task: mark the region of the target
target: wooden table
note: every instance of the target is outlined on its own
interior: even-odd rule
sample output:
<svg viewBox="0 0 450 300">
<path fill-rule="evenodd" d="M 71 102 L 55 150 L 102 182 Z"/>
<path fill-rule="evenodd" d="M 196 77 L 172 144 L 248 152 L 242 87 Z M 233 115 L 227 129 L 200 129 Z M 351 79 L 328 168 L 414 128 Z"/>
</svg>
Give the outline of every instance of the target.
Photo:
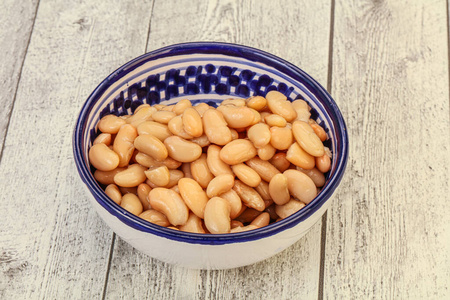
<svg viewBox="0 0 450 300">
<path fill-rule="evenodd" d="M 450 299 L 450 209 L 449 44 L 448 3 L 444 0 L 353 1 L 339 0 L 309 1 L 212 1 L 136 0 L 132 1 L 2 0 L 0 4 L 0 212 L 0 299 L 7 299 L 285 299 Z M 346 175 L 327 214 L 304 238 L 280 254 L 263 262 L 243 268 L 221 271 L 202 271 L 179 268 L 152 259 L 138 252 L 115 235 L 92 210 L 78 178 L 72 155 L 72 130 L 82 103 L 101 80 L 118 67 L 134 57 L 166 45 L 188 41 L 224 41 L 256 47 L 282 57 L 308 72 L 330 91 L 346 119 L 350 141 L 350 154 Z"/>
</svg>

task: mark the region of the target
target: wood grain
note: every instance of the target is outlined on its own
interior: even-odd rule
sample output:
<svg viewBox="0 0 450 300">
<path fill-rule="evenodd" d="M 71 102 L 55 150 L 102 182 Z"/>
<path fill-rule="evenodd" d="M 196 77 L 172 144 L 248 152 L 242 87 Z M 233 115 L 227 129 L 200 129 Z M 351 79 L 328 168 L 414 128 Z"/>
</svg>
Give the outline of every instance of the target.
<svg viewBox="0 0 450 300">
<path fill-rule="evenodd" d="M 9 122 L 11 113 L 22 68 L 35 19 L 36 10 L 38 5 L 39 0 L 25 1 L 17 2 L 13 0 L 0 1 L 0 52 L 2 56 L 0 60 L 0 82 L 2 87 L 0 90 L 0 159 L 1 159 L 4 140 Z"/>
<path fill-rule="evenodd" d="M 107 269 L 112 232 L 101 221 L 91 207 L 74 166 L 72 154 L 72 132 L 76 118 L 83 102 L 98 83 L 117 67 L 145 51 L 147 27 L 141 27 L 142 22 L 148 24 L 151 1 L 143 1 L 137 6 L 129 3 L 80 1 L 74 3 L 67 1 L 41 0 L 32 36 L 23 68 L 0 167 L 0 174 L 2 211 L 0 221 L 0 299 L 63 299 L 67 297 L 78 299 L 101 298 Z M 135 18 L 118 17 L 131 15 Z"/>
<path fill-rule="evenodd" d="M 448 27 L 445 1 L 336 1 L 333 49 L 332 92 L 346 119 L 350 138 L 350 158 L 346 174 L 333 208 L 328 212 L 324 290 L 325 299 L 450 299 L 450 268 L 449 149 Z"/>
<path fill-rule="evenodd" d="M 325 86 L 327 78 L 330 5 L 328 1 L 311 2 L 285 1 L 282 5 L 272 1 L 190 1 L 189 5 L 180 6 L 174 1 L 156 1 L 152 12 L 151 29 L 147 48 L 150 51 L 170 44 L 193 41 L 222 41 L 242 44 L 262 49 L 277 55 L 303 68 Z M 242 298 L 257 299 L 291 299 L 295 298 L 310 299 L 317 299 L 319 283 L 321 228 L 320 221 L 303 239 L 277 256 L 263 262 L 247 267 L 223 271 L 206 271 L 188 270 L 159 262 L 149 258 L 138 252 L 117 237 L 115 243 L 106 296 L 107 299 L 145 297 L 159 299 L 238 299 Z M 270 10 L 270 18 L 262 17 Z M 308 18 L 312 14 L 316 14 L 318 18 Z"/>
</svg>

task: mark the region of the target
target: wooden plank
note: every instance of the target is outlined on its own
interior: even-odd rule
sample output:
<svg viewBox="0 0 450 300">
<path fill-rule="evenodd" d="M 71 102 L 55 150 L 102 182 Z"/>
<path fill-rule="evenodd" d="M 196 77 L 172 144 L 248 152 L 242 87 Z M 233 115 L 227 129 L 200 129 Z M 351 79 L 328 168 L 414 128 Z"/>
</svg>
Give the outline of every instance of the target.
<svg viewBox="0 0 450 300">
<path fill-rule="evenodd" d="M 222 41 L 238 43 L 262 49 L 280 56 L 303 68 L 326 86 L 327 77 L 330 1 L 311 2 L 285 1 L 283 5 L 270 1 L 190 1 L 190 5 L 180 5 L 173 1 L 156 1 L 152 15 L 150 35 L 148 45 L 148 51 L 172 44 L 191 41 Z M 119 238 L 116 239 L 109 277 L 106 298 L 121 298 L 152 297 L 156 299 L 205 299 L 214 298 L 223 299 L 248 297 L 256 299 L 261 298 L 270 299 L 293 298 L 316 299 L 318 295 L 321 233 L 321 222 L 318 222 L 306 236 L 293 246 L 275 257 L 249 267 L 222 271 L 204 271 L 188 270 L 159 262 L 149 258 L 133 249 Z M 270 18 L 263 17 L 270 10 Z M 309 18 L 314 13 L 318 18 Z M 134 288 L 129 288 L 132 281 Z"/>
<path fill-rule="evenodd" d="M 336 1 L 333 57 L 332 92 L 346 118 L 350 140 L 350 157 L 346 175 L 337 197 L 336 205 L 328 212 L 324 291 L 325 299 L 450 299 L 450 248 L 449 169 L 450 163 L 449 125 L 448 30 L 446 1 L 404 1 Z"/>
<path fill-rule="evenodd" d="M 3 56 L 0 60 L 0 82 L 2 86 L 0 90 L 0 104 L 2 109 L 0 111 L 0 160 L 3 147 L 4 138 L 5 138 L 11 112 L 24 59 L 33 28 L 36 11 L 38 4 L 38 0 L 26 1 L 17 2 L 13 0 L 0 1 L 0 24 L 3 24 L 0 28 L 0 52 Z"/>
<path fill-rule="evenodd" d="M 145 48 L 151 1 L 143 1 L 137 6 L 119 2 L 109 2 L 78 1 L 74 3 L 69 1 L 41 0 L 32 37 L 25 62 L 0 166 L 0 201 L 2 205 L 0 224 L 2 231 L 0 238 L 0 299 L 63 299 L 68 297 L 78 299 L 98 298 L 102 297 L 110 250 L 112 233 L 91 208 L 75 168 L 72 155 L 72 130 L 82 104 L 98 83 L 117 67 L 143 52 Z"/>
</svg>

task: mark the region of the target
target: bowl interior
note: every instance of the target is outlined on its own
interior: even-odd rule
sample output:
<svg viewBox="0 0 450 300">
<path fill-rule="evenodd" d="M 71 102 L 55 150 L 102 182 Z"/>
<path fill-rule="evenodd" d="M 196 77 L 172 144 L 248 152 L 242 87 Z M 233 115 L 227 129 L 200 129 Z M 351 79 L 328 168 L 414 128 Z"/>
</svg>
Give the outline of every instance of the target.
<svg viewBox="0 0 450 300">
<path fill-rule="evenodd" d="M 108 114 L 123 115 L 132 113 L 140 104 L 171 104 L 183 99 L 188 99 L 195 103 L 204 102 L 215 106 L 226 98 L 245 98 L 257 95 L 265 96 L 270 90 L 277 90 L 286 95 L 289 100 L 304 99 L 311 107 L 311 117 L 325 129 L 329 138 L 324 144 L 329 148 L 333 154 L 331 171 L 327 175 L 327 182 L 319 195 L 304 209 L 284 220 L 255 231 L 289 225 L 292 222 L 297 223 L 308 216 L 308 211 L 317 210 L 331 195 L 341 179 L 347 159 L 347 139 L 344 121 L 336 105 L 324 88 L 302 70 L 279 58 L 259 50 L 238 45 L 214 43 L 191 43 L 170 46 L 141 56 L 121 67 L 104 80 L 90 96 L 81 110 L 74 135 L 74 146 L 75 158 L 80 175 L 98 201 L 106 202 L 111 209 L 127 217 L 125 221 L 136 228 L 136 222 L 141 223 L 140 219 L 131 215 L 107 198 L 93 177 L 88 160 L 88 151 L 98 133 L 96 125 L 100 118 Z"/>
</svg>

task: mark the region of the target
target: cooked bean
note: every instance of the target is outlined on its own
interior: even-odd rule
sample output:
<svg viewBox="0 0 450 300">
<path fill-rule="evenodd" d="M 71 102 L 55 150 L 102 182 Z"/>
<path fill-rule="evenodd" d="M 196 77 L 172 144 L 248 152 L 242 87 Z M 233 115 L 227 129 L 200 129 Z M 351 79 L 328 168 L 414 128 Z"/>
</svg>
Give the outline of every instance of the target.
<svg viewBox="0 0 450 300">
<path fill-rule="evenodd" d="M 224 193 L 228 191 L 233 187 L 234 183 L 234 176 L 229 174 L 222 174 L 218 176 L 213 178 L 209 183 L 206 191 L 207 195 L 211 198 L 219 195 Z"/>
<path fill-rule="evenodd" d="M 203 121 L 204 131 L 211 143 L 219 145 L 224 145 L 230 142 L 232 138 L 230 129 L 227 125 L 222 113 L 215 109 L 212 108 L 205 111 L 202 119 Z"/>
<path fill-rule="evenodd" d="M 151 207 L 156 210 L 164 214 L 168 219 L 171 224 L 175 226 L 180 225 L 184 225 L 187 221 L 189 214 L 188 208 L 183 200 L 179 194 L 172 190 L 165 188 L 159 188 L 159 187 L 151 190 L 149 194 L 149 198 Z"/>
<path fill-rule="evenodd" d="M 252 208 L 247 208 L 235 219 L 245 224 L 246 223 L 250 223 L 257 217 L 261 214 L 261 211 L 256 210 Z"/>
<path fill-rule="evenodd" d="M 233 219 L 239 216 L 242 212 L 242 207 L 243 207 L 241 199 L 237 193 L 234 190 L 230 189 L 230 190 L 224 193 L 220 194 L 220 197 L 228 201 L 230 204 L 231 209 L 230 214 L 231 219 Z"/>
<path fill-rule="evenodd" d="M 283 172 L 289 168 L 290 164 L 290 163 L 286 158 L 286 153 L 281 152 L 276 154 L 268 161 L 273 165 L 281 172 Z"/>
<path fill-rule="evenodd" d="M 249 108 L 253 113 L 254 119 L 253 117 L 253 122 L 249 126 L 254 125 L 261 122 L 262 118 L 259 112 L 258 111 L 251 108 Z"/>
<path fill-rule="evenodd" d="M 147 184 L 146 183 L 142 183 L 138 185 L 137 190 L 137 195 L 141 202 L 144 210 L 145 211 L 151 208 L 148 198 L 149 192 L 150 192 L 152 188 Z"/>
<path fill-rule="evenodd" d="M 308 104 L 303 100 L 296 100 L 292 102 L 292 105 L 297 114 L 296 120 L 307 122 L 309 121 L 311 115 Z"/>
<path fill-rule="evenodd" d="M 190 141 L 195 143 L 202 147 L 202 148 L 207 146 L 210 145 L 210 142 L 206 134 L 204 134 L 199 137 L 197 137 L 190 139 Z"/>
<path fill-rule="evenodd" d="M 246 161 L 256 156 L 257 152 L 256 149 L 250 141 L 242 139 L 238 139 L 231 142 L 224 146 L 220 152 L 220 159 L 227 164 L 232 165 L 238 164 Z"/>
<path fill-rule="evenodd" d="M 157 111 L 157 109 L 153 107 L 144 107 L 137 111 L 131 116 L 126 120 L 126 122 L 136 128 L 142 123 L 146 121 L 148 121 L 152 119 L 152 115 Z"/>
<path fill-rule="evenodd" d="M 294 120 L 297 116 L 296 112 L 292 106 L 291 102 L 287 100 L 287 97 L 281 93 L 277 91 L 271 91 L 266 94 L 267 104 L 269 108 L 272 112 L 281 116 L 286 119 L 286 121 L 290 122 Z"/>
<path fill-rule="evenodd" d="M 289 148 L 286 154 L 286 159 L 290 162 L 296 166 L 306 169 L 310 169 L 314 168 L 315 164 L 315 160 L 314 156 L 311 155 L 301 148 L 297 142 L 294 142 Z"/>
<path fill-rule="evenodd" d="M 150 210 L 146 210 L 139 215 L 139 217 L 151 223 L 153 223 L 160 226 L 167 227 L 171 224 L 170 223 L 167 218 L 164 214 L 158 211 L 153 209 L 148 209 Z"/>
<path fill-rule="evenodd" d="M 220 152 L 222 148 L 216 145 L 213 145 L 213 144 L 208 147 L 207 152 L 207 161 L 208 167 L 211 172 L 214 176 L 218 176 L 222 174 L 229 174 L 233 175 L 233 173 L 229 165 L 222 161 L 220 157 Z"/>
<path fill-rule="evenodd" d="M 170 189 L 178 193 L 180 193 L 180 191 L 178 185 L 174 185 L 173 187 L 170 187 Z"/>
<path fill-rule="evenodd" d="M 114 140 L 113 146 L 113 150 L 119 155 L 119 167 L 123 167 L 128 165 L 133 154 L 135 149 L 134 142 L 138 134 L 136 128 L 129 124 L 126 124 L 121 127 Z"/>
<path fill-rule="evenodd" d="M 166 188 L 171 188 L 177 185 L 180 179 L 184 177 L 184 173 L 182 171 L 178 170 L 169 170 L 169 182 L 166 186 Z"/>
<path fill-rule="evenodd" d="M 161 161 L 167 158 L 168 154 L 168 150 L 162 142 L 157 138 L 152 135 L 148 134 L 143 134 L 145 135 L 140 135 L 134 140 L 134 144 L 137 149 L 142 152 L 152 157 L 158 161 Z"/>
<path fill-rule="evenodd" d="M 181 115 L 186 109 L 192 107 L 192 104 L 190 100 L 186 99 L 181 99 L 183 100 L 178 101 L 174 106 L 172 111 L 177 115 Z"/>
<path fill-rule="evenodd" d="M 259 193 L 251 187 L 236 179 L 233 188 L 233 190 L 238 194 L 244 204 L 248 207 L 253 208 L 259 211 L 263 211 L 265 209 L 265 205 L 263 200 Z"/>
<path fill-rule="evenodd" d="M 137 189 L 136 185 L 135 187 L 125 187 L 119 186 L 120 193 L 121 192 L 124 196 L 124 194 L 128 194 L 129 193 L 137 195 Z"/>
<path fill-rule="evenodd" d="M 184 174 L 184 177 L 193 179 L 193 177 L 191 173 L 191 170 L 190 163 L 184 163 L 181 165 L 181 169 Z"/>
<path fill-rule="evenodd" d="M 89 151 L 89 160 L 92 165 L 98 170 L 103 171 L 111 171 L 117 168 L 119 164 L 120 159 L 118 154 L 116 153 L 103 143 L 99 143 L 92 146 Z"/>
<path fill-rule="evenodd" d="M 236 227 L 230 230 L 230 233 L 235 233 L 248 231 L 260 228 L 261 227 L 259 227 L 255 225 L 249 224 L 251 225 L 243 226 Z"/>
<path fill-rule="evenodd" d="M 117 185 L 113 184 L 109 184 L 105 189 L 105 191 L 106 195 L 112 199 L 116 204 L 120 205 L 122 199 L 122 195 Z"/>
<path fill-rule="evenodd" d="M 239 107 L 245 106 L 246 105 L 246 101 L 243 99 L 225 99 L 219 104 L 222 105 L 231 105 Z"/>
<path fill-rule="evenodd" d="M 326 154 L 323 155 L 323 156 L 315 158 L 315 162 L 318 170 L 322 172 L 323 173 L 325 173 L 329 171 L 331 167 L 331 161 L 330 157 Z"/>
<path fill-rule="evenodd" d="M 268 125 L 267 125 L 263 123 L 259 123 L 252 126 L 248 129 L 247 133 L 249 140 L 253 142 L 254 146 L 257 148 L 261 148 L 268 144 L 271 140 L 271 133 Z"/>
<path fill-rule="evenodd" d="M 268 201 L 272 200 L 271 195 L 270 197 L 269 187 L 269 183 L 268 183 L 265 181 L 261 181 L 259 185 L 255 187 L 255 189 L 260 195 L 264 201 Z"/>
<path fill-rule="evenodd" d="M 137 216 L 142 213 L 143 209 L 142 205 L 138 197 L 134 194 L 128 193 L 130 194 L 127 194 L 123 195 L 122 200 L 120 206 L 131 213 Z"/>
<path fill-rule="evenodd" d="M 261 111 L 267 105 L 267 101 L 264 97 L 260 96 L 252 96 L 254 97 L 247 98 L 246 101 L 246 105 L 249 107 L 258 111 Z"/>
<path fill-rule="evenodd" d="M 164 111 L 173 112 L 173 110 L 175 106 L 174 104 L 170 105 L 167 105 L 162 108 L 161 111 Z"/>
<path fill-rule="evenodd" d="M 127 168 L 121 167 L 119 167 L 115 169 L 110 171 L 106 171 L 96 170 L 94 173 L 94 178 L 100 183 L 106 185 L 113 184 L 114 182 L 114 176 L 118 173 L 126 169 Z"/>
<path fill-rule="evenodd" d="M 230 129 L 231 134 L 232 138 L 232 140 L 238 139 L 239 137 L 239 133 L 234 129 Z"/>
<path fill-rule="evenodd" d="M 205 206 L 204 221 L 207 228 L 211 233 L 216 234 L 229 233 L 231 228 L 230 221 L 230 212 L 231 208 L 229 202 L 223 198 L 217 197 L 212 197 Z"/>
<path fill-rule="evenodd" d="M 270 219 L 275 220 L 276 220 L 280 217 L 276 214 L 276 206 L 277 205 L 273 204 L 271 205 L 267 207 L 266 206 L 265 212 L 269 213 L 270 217 Z"/>
<path fill-rule="evenodd" d="M 261 148 L 257 148 L 257 154 L 260 159 L 265 160 L 269 160 L 275 155 L 276 151 L 276 150 L 270 143 Z"/>
<path fill-rule="evenodd" d="M 166 138 L 172 135 L 172 134 L 167 125 L 152 121 L 148 121 L 141 123 L 137 128 L 138 134 L 141 135 L 148 134 L 152 135 L 157 138 L 161 141 L 163 142 Z"/>
<path fill-rule="evenodd" d="M 284 150 L 288 149 L 291 145 L 293 141 L 293 137 L 291 128 L 285 127 L 278 127 L 274 126 L 270 128 L 271 138 L 270 142 L 273 147 L 279 150 Z"/>
<path fill-rule="evenodd" d="M 165 166 L 161 166 L 159 167 L 155 167 L 145 171 L 144 172 L 147 178 L 155 185 L 160 187 L 164 187 L 168 185 L 170 176 L 169 169 Z"/>
<path fill-rule="evenodd" d="M 308 123 L 301 121 L 295 121 L 292 126 L 292 129 L 295 139 L 304 150 L 312 156 L 319 157 L 324 155 L 324 147 L 319 137 L 315 133 L 312 127 Z"/>
<path fill-rule="evenodd" d="M 201 219 L 196 215 L 191 212 L 190 211 L 188 219 L 186 223 L 186 224 L 180 226 L 179 229 L 179 230 L 187 232 L 196 233 L 205 233 L 205 231 L 203 228 L 202 223 L 202 219 Z"/>
<path fill-rule="evenodd" d="M 319 125 L 315 123 L 310 125 L 313 129 L 316 134 L 322 142 L 326 141 L 327 139 L 327 135 L 324 129 Z"/>
<path fill-rule="evenodd" d="M 304 173 L 310 177 L 313 181 L 315 183 L 316 187 L 323 187 L 326 181 L 324 174 L 316 168 L 310 169 L 304 169 L 297 167 L 298 170 Z"/>
<path fill-rule="evenodd" d="M 280 127 L 285 127 L 287 124 L 287 122 L 283 117 L 276 114 L 273 114 L 267 113 L 265 114 L 264 115 L 264 120 L 267 125 L 271 127 L 275 126 Z"/>
<path fill-rule="evenodd" d="M 242 163 L 239 164 L 235 165 L 234 164 L 231 168 L 234 173 L 240 180 L 246 184 L 251 187 L 255 187 L 259 185 L 261 181 L 261 177 L 258 174 L 258 173 L 248 166 Z"/>
<path fill-rule="evenodd" d="M 146 107 L 152 107 L 148 104 L 143 104 L 139 106 L 135 109 L 134 113 L 136 113 L 140 110 Z"/>
<path fill-rule="evenodd" d="M 191 210 L 195 214 L 199 217 L 203 219 L 204 218 L 204 214 L 206 203 L 208 202 L 208 198 L 205 192 L 199 184 L 195 180 L 188 178 L 183 178 L 179 180 L 178 185 L 182 198 L 186 204 Z"/>
<path fill-rule="evenodd" d="M 321 143 L 327 139 L 326 131 L 311 118 L 310 108 L 304 100 L 288 101 L 286 96 L 276 91 L 270 91 L 265 97 L 257 96 L 246 99 L 226 99 L 216 109 L 203 102 L 195 106 L 186 98 L 173 105 L 142 105 L 135 110 L 133 115 L 117 117 L 113 115 L 103 118 L 101 125 L 107 129 L 94 140 L 92 148 L 99 144 L 102 152 L 106 148 L 119 159 L 117 165 L 109 166 L 108 171 L 96 170 L 93 176 L 101 183 L 107 185 L 105 193 L 118 203 L 123 203 L 123 195 L 129 195 L 131 205 L 128 209 L 150 221 L 175 230 L 197 233 L 217 233 L 240 232 L 259 228 L 287 217 L 313 200 L 325 182 L 324 173 L 331 169 L 331 151 Z M 162 216 L 156 222 L 155 215 Z M 136 197 L 141 207 L 140 213 Z M 205 212 L 210 206 L 210 213 Z"/>
<path fill-rule="evenodd" d="M 164 124 L 168 124 L 171 119 L 177 116 L 176 115 L 174 112 L 170 111 L 162 110 L 156 111 L 158 112 L 153 113 L 152 118 L 155 121 Z"/>
<path fill-rule="evenodd" d="M 286 177 L 282 174 L 276 174 L 272 179 L 269 184 L 269 192 L 274 202 L 278 205 L 283 205 L 287 203 L 290 199 L 290 196 L 288 188 L 288 181 Z"/>
<path fill-rule="evenodd" d="M 214 177 L 214 176 L 211 172 L 208 167 L 206 158 L 206 154 L 202 153 L 200 157 L 196 160 L 192 162 L 191 163 L 191 172 L 192 176 L 202 187 L 203 188 L 207 188 L 207 187 L 210 182 Z"/>
<path fill-rule="evenodd" d="M 270 162 L 262 160 L 256 157 L 246 161 L 247 165 L 258 173 L 262 179 L 268 182 L 272 179 L 273 176 L 280 173 Z"/>
<path fill-rule="evenodd" d="M 202 148 L 197 144 L 186 140 L 177 136 L 172 136 L 167 138 L 164 142 L 164 144 L 167 148 L 170 157 L 181 162 L 190 162 L 194 161 L 199 158 L 202 153 Z"/>
<path fill-rule="evenodd" d="M 253 124 L 255 116 L 251 109 L 245 106 L 240 107 L 236 106 L 228 105 L 221 105 L 216 109 L 222 113 L 225 120 L 230 128 L 245 128 Z"/>
<path fill-rule="evenodd" d="M 107 133 L 102 133 L 96 137 L 93 143 L 93 145 L 95 145 L 101 143 L 106 144 L 104 145 L 109 146 L 111 144 L 111 140 L 112 140 L 111 134 Z"/>
<path fill-rule="evenodd" d="M 194 106 L 194 109 L 196 109 L 198 113 L 199 113 L 201 117 L 203 117 L 204 112 L 209 109 L 211 108 L 208 104 L 201 102 L 203 103 L 200 103 Z"/>
<path fill-rule="evenodd" d="M 250 225 L 253 225 L 259 228 L 263 227 L 268 225 L 270 221 L 270 217 L 269 213 L 265 212 L 264 212 L 259 215 L 252 221 Z"/>
<path fill-rule="evenodd" d="M 168 105 L 162 104 L 155 104 L 152 106 L 158 110 L 158 111 L 161 110 L 167 106 Z"/>
<path fill-rule="evenodd" d="M 282 205 L 276 205 L 275 207 L 275 211 L 278 216 L 282 219 L 286 218 L 305 207 L 305 203 L 303 203 L 300 201 L 291 198 L 286 204 Z"/>
<path fill-rule="evenodd" d="M 231 220 L 230 224 L 231 228 L 232 229 L 238 227 L 242 227 L 245 225 L 241 222 L 236 220 Z"/>
<path fill-rule="evenodd" d="M 177 169 L 181 164 L 181 162 L 179 162 L 169 157 L 161 161 L 157 161 L 152 157 L 148 155 L 141 152 L 138 152 L 135 157 L 136 162 L 148 168 L 152 168 L 162 166 L 166 166 L 170 169 Z"/>
<path fill-rule="evenodd" d="M 317 190 L 315 185 L 311 178 L 302 172 L 297 170 L 290 169 L 282 173 L 287 177 L 288 181 L 288 187 L 290 194 L 294 197 L 307 204 L 308 204 L 314 199 L 317 194 Z"/>
<path fill-rule="evenodd" d="M 183 124 L 183 120 L 181 115 L 180 115 L 171 119 L 168 124 L 168 127 L 171 133 L 172 133 L 175 135 L 185 139 L 189 139 L 193 138 L 193 136 L 186 132 Z"/>
<path fill-rule="evenodd" d="M 107 115 L 102 118 L 101 119 L 98 124 L 98 128 L 101 132 L 106 133 L 114 134 L 118 133 L 118 132 L 121 127 L 121 126 L 126 124 L 126 120 L 123 119 L 114 115 Z"/>
<path fill-rule="evenodd" d="M 117 173 L 114 177 L 114 181 L 118 186 L 123 187 L 135 187 L 142 183 L 146 180 L 146 177 L 144 172 L 146 168 L 138 164 L 135 164 L 128 166 L 128 168 L 122 171 Z"/>
</svg>

